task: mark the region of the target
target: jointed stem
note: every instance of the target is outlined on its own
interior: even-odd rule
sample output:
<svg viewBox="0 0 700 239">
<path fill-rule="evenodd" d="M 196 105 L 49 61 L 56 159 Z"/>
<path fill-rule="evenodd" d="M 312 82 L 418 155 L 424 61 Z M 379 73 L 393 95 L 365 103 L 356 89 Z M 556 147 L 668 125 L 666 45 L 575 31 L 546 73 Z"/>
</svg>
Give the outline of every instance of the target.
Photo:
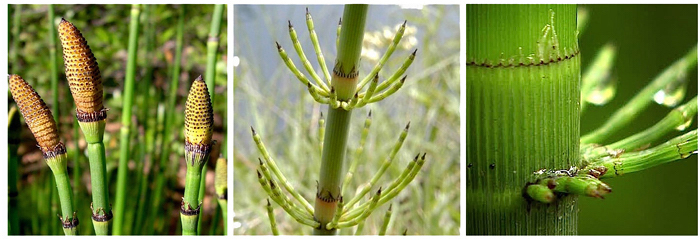
<svg viewBox="0 0 700 239">
<path fill-rule="evenodd" d="M 267 202 L 267 207 L 266 205 L 267 210 L 268 218 L 273 235 L 277 236 L 279 233 L 277 226 L 276 221 L 271 203 L 270 202 L 268 197 Z"/>
<path fill-rule="evenodd" d="M 612 158 L 608 157 L 604 158 L 600 161 L 591 163 L 587 168 L 595 168 L 601 166 L 607 168 L 607 172 L 599 178 L 605 178 L 616 177 L 625 174 L 640 171 L 662 164 L 685 158 L 697 153 L 697 130 L 694 130 L 670 140 L 665 143 L 650 149 L 637 152 L 625 153 L 616 158 Z"/>
<path fill-rule="evenodd" d="M 391 219 L 392 213 L 392 204 L 390 204 L 389 208 L 385 214 L 384 220 L 381 228 L 378 234 L 380 236 L 384 236 L 386 233 Z"/>
<path fill-rule="evenodd" d="M 341 189 L 341 195 L 345 195 L 343 193 L 349 184 L 353 177 L 357 167 L 360 162 L 361 157 L 364 150 L 364 146 L 368 135 L 372 120 L 371 111 L 370 111 L 365 121 L 363 129 L 361 133 L 360 144 L 356 151 L 344 180 Z"/>
<path fill-rule="evenodd" d="M 404 141 L 407 136 L 409 127 L 410 127 L 410 123 L 408 123 L 400 135 L 392 150 L 390 154 L 380 168 L 375 174 L 372 178 L 367 184 L 363 185 L 362 190 L 352 199 L 347 203 L 347 207 L 350 208 L 362 198 L 367 193 L 371 190 L 371 189 L 378 181 L 383 175 L 384 172 L 386 171 L 393 161 L 396 155 L 402 146 Z"/>
<path fill-rule="evenodd" d="M 335 229 L 328 229 L 324 226 L 333 220 L 337 207 L 337 201 L 341 196 L 341 183 L 342 171 L 345 157 L 350 120 L 352 112 L 341 108 L 329 107 L 327 116 L 326 129 L 327 134 L 324 140 L 324 145 L 314 213 L 314 218 L 323 226 L 314 229 L 314 235 L 332 235 L 336 233 Z M 346 5 L 343 17 L 342 29 L 340 33 L 337 58 L 331 85 L 337 95 L 337 99 L 344 101 L 350 100 L 355 94 L 361 49 L 364 33 L 365 24 L 368 5 Z"/>
<path fill-rule="evenodd" d="M 325 59 L 321 50 L 316 33 L 314 28 L 314 24 L 310 13 L 309 12 L 307 7 L 306 10 L 306 21 L 310 37 L 311 40 L 315 50 L 319 64 L 323 72 L 328 85 L 332 84 L 331 83 L 331 78 L 330 74 L 326 65 Z"/>
<path fill-rule="evenodd" d="M 614 156 L 623 152 L 637 149 L 651 143 L 670 132 L 677 130 L 682 130 L 689 126 L 690 123 L 697 112 L 697 97 L 694 97 L 685 104 L 674 109 L 665 117 L 653 126 L 643 131 L 611 144 L 604 146 L 585 145 L 585 146 L 581 148 L 581 155 L 583 159 L 588 161 L 607 156 Z"/>
<path fill-rule="evenodd" d="M 109 203 L 108 192 L 108 186 L 106 173 L 105 149 L 103 144 L 100 140 L 99 142 L 88 143 L 88 155 L 90 168 L 92 191 L 92 196 L 93 200 L 92 204 L 93 222 L 95 229 L 96 235 L 109 235 L 109 227 L 112 217 L 111 204 Z"/>
<path fill-rule="evenodd" d="M 313 212 L 311 205 L 301 196 L 287 180 L 281 172 L 277 166 L 275 162 L 270 156 L 263 143 L 260 136 L 256 133 L 254 129 L 251 127 L 252 134 L 255 142 L 259 150 L 263 154 L 263 158 L 265 161 L 265 165 L 268 165 L 270 169 L 281 182 L 283 187 L 300 203 L 309 213 Z M 271 176 L 266 176 L 268 179 L 272 179 Z"/>
<path fill-rule="evenodd" d="M 131 128 L 134 85 L 134 80 L 136 71 L 137 53 L 139 30 L 139 22 L 140 10 L 138 4 L 132 5 L 131 14 L 129 40 L 128 57 L 125 81 L 124 90 L 122 119 L 120 133 L 120 154 L 118 171 L 117 176 L 117 182 L 114 223 L 113 231 L 114 235 L 121 235 L 123 226 L 124 216 L 125 199 L 127 191 L 126 189 L 128 168 L 127 166 L 130 148 L 130 135 Z"/>
<path fill-rule="evenodd" d="M 290 20 L 289 23 L 289 34 L 295 49 L 306 70 L 320 87 L 327 91 L 330 89 L 317 74 L 308 60 L 303 51 L 301 44 L 298 40 L 297 34 L 292 25 Z M 316 51 L 319 52 L 321 51 Z"/>
</svg>

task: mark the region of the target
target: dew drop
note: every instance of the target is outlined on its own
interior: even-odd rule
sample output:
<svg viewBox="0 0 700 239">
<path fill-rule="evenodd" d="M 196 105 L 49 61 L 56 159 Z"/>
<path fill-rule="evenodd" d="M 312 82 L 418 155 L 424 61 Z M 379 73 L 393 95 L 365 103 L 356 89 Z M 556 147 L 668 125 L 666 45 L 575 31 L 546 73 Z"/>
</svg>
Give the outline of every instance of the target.
<svg viewBox="0 0 700 239">
<path fill-rule="evenodd" d="M 688 120 L 680 125 L 678 125 L 675 129 L 679 131 L 683 131 L 687 129 L 692 123 L 693 117 L 686 117 Z"/>
<path fill-rule="evenodd" d="M 680 72 L 676 77 L 676 79 L 654 94 L 653 98 L 656 103 L 669 107 L 673 107 L 677 105 L 681 102 L 685 95 L 687 87 L 687 78 L 685 72 Z"/>
<path fill-rule="evenodd" d="M 586 101 L 595 105 L 603 105 L 610 101 L 614 97 L 616 92 L 617 80 L 616 78 L 612 78 L 608 76 L 604 76 L 600 83 L 596 85 L 589 95 L 586 97 Z"/>
</svg>

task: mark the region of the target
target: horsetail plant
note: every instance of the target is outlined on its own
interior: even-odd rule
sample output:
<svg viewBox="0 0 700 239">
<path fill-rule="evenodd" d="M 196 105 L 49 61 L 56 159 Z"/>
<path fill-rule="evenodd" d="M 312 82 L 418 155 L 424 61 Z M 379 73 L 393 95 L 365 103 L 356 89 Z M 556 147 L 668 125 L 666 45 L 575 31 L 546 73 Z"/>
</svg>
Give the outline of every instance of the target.
<svg viewBox="0 0 700 239">
<path fill-rule="evenodd" d="M 73 208 L 73 194 L 67 170 L 67 163 L 68 159 L 65 145 L 59 140 L 58 129 L 50 110 L 41 98 L 27 82 L 18 75 L 9 75 L 9 87 L 13 97 L 21 113 L 35 138 L 42 153 L 43 157 L 53 173 L 58 191 L 62 213 L 59 217 L 62 224 L 65 235 L 77 235 L 79 222 L 76 216 L 76 212 Z"/>
<path fill-rule="evenodd" d="M 88 146 L 88 154 L 90 169 L 93 201 L 91 205 L 93 226 L 97 235 L 109 235 L 109 226 L 113 216 L 109 199 L 106 173 L 105 150 L 103 139 L 107 110 L 103 106 L 103 86 L 98 64 L 87 42 L 78 29 L 71 23 L 62 18 L 59 27 L 59 36 L 63 49 L 65 70 L 70 89 L 76 106 L 76 116 Z"/>
<path fill-rule="evenodd" d="M 281 172 L 262 141 L 262 137 L 251 127 L 253 138 L 263 158 L 259 159 L 258 180 L 268 196 L 298 222 L 313 228 L 313 233 L 317 235 L 335 235 L 338 229 L 361 225 L 368 216 L 381 205 L 391 200 L 413 180 L 425 162 L 425 154 L 417 156 L 406 168 L 402 174 L 387 187 L 375 188 L 400 149 L 408 133 L 409 125 L 402 131 L 389 156 L 375 175 L 349 200 L 345 200 L 343 191 L 348 184 L 358 164 L 360 155 L 371 123 L 371 112 L 366 121 L 357 155 L 347 172 L 343 171 L 351 115 L 353 110 L 381 100 L 395 93 L 403 86 L 406 76 L 401 77 L 415 57 L 416 51 L 409 55 L 400 68 L 389 78 L 379 84 L 379 72 L 392 54 L 402 37 L 406 26 L 406 21 L 400 26 L 384 56 L 365 77 L 359 79 L 359 64 L 368 5 L 346 5 L 342 20 L 339 25 L 337 42 L 338 52 L 336 61 L 332 71 L 328 70 L 315 30 L 315 26 L 310 13 L 306 11 L 306 23 L 317 59 L 322 69 L 323 75 L 319 76 L 305 55 L 292 24 L 288 22 L 290 37 L 296 52 L 312 80 L 306 77 L 294 64 L 280 44 L 276 43 L 279 54 L 285 64 L 300 82 L 306 86 L 309 93 L 316 102 L 329 105 L 327 117 L 320 116 L 319 140 L 322 153 L 322 161 L 315 202 L 313 207 L 289 182 Z M 273 234 L 279 234 L 268 198 L 267 210 Z M 375 190 L 368 200 L 361 202 L 365 195 Z M 288 198 L 287 194 L 291 195 L 293 199 Z M 369 87 L 363 91 L 368 83 Z"/>
<path fill-rule="evenodd" d="M 140 4 L 133 4 L 131 10 L 131 16 L 129 28 L 128 57 L 126 68 L 126 74 L 124 82 L 124 96 L 122 116 L 120 132 L 120 153 L 118 170 L 117 175 L 117 180 L 114 221 L 113 230 L 113 235 L 119 235 L 123 234 L 124 212 L 127 189 L 126 189 L 128 165 L 128 161 L 130 145 L 132 110 L 134 95 L 134 80 L 136 72 L 137 51 L 140 23 L 139 25 L 140 8 Z"/>
<path fill-rule="evenodd" d="M 685 158 L 697 152 L 697 130 L 692 130 L 657 146 L 646 149 L 653 142 L 675 130 L 686 131 L 697 112 L 697 97 L 676 108 L 654 126 L 611 144 L 603 145 L 603 141 L 634 120 L 635 116 L 654 100 L 661 104 L 675 107 L 685 95 L 677 90 L 684 85 L 684 76 L 697 65 L 697 50 L 694 46 L 686 55 L 669 67 L 613 115 L 603 126 L 583 136 L 579 132 L 580 114 L 586 104 L 602 105 L 615 95 L 615 83 L 610 74 L 617 50 L 611 43 L 602 48 L 581 79 L 580 57 L 577 38 L 587 21 L 576 21 L 576 5 L 467 5 L 467 94 L 466 124 L 467 128 L 466 213 L 466 234 L 576 234 L 578 229 L 577 195 L 601 198 L 612 192 L 612 188 L 600 180 L 650 168 L 657 165 Z M 516 29 L 507 33 L 492 29 Z"/>
<path fill-rule="evenodd" d="M 185 193 L 180 208 L 183 235 L 197 235 L 201 202 L 200 197 L 200 190 L 205 190 L 201 187 L 202 170 L 210 156 L 211 150 L 214 143 L 212 140 L 213 116 L 213 112 L 208 87 L 200 75 L 193 83 L 186 101 L 185 122 L 185 158 L 187 170 L 186 177 Z"/>
</svg>

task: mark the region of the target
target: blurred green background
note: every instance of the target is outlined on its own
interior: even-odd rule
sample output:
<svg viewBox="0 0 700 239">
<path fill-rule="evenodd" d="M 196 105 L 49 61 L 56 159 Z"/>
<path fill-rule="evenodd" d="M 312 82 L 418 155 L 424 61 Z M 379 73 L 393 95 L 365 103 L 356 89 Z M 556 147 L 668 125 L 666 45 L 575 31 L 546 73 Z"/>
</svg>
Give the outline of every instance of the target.
<svg viewBox="0 0 700 239">
<path fill-rule="evenodd" d="M 181 234 L 179 208 L 183 196 L 185 172 L 184 161 L 184 106 L 191 83 L 198 75 L 204 75 L 206 66 L 206 45 L 215 5 L 141 5 L 140 30 L 134 92 L 130 151 L 124 226 L 124 234 Z M 121 125 L 124 80 L 126 68 L 131 4 L 115 5 L 54 5 L 55 18 L 48 18 L 48 5 L 9 5 L 8 24 L 8 72 L 21 76 L 38 92 L 49 107 L 59 105 L 57 114 L 60 139 L 66 145 L 69 157 L 68 168 L 74 194 L 75 206 L 80 220 L 79 233 L 83 235 L 94 234 L 88 205 L 91 201 L 89 167 L 85 150 L 86 143 L 81 132 L 74 132 L 75 108 L 65 75 L 60 41 L 56 35 L 56 63 L 50 60 L 49 26 L 58 24 L 62 17 L 74 24 L 86 39 L 98 63 L 104 87 L 104 107 L 108 109 L 104 139 L 110 203 L 115 203 L 119 149 L 119 133 Z M 53 178 L 29 129 L 23 124 L 20 148 L 19 187 L 20 234 L 64 235 L 56 215 L 60 209 Z M 218 155 L 225 135 L 227 72 L 227 14 L 225 9 L 221 25 L 216 70 L 214 112 L 214 139 L 220 142 L 214 147 L 212 155 Z M 202 209 L 203 234 L 223 234 L 224 230 L 213 186 L 215 157 L 208 162 L 205 200 Z M 185 15 L 181 67 L 175 78 L 178 82 L 174 108 L 166 108 L 173 73 L 178 19 L 182 8 L 186 9 Z M 58 102 L 54 102 L 50 84 L 50 66 L 53 62 L 58 68 Z M 164 132 L 163 119 L 166 111 L 173 111 L 173 132 Z M 156 179 L 162 179 L 162 190 L 156 190 Z M 15 104 L 8 90 L 7 101 L 10 107 Z M 170 152 L 163 150 L 169 144 Z M 159 167 L 167 169 L 161 174 Z M 77 156 L 77 164 L 72 160 Z M 79 151 L 74 148 L 77 143 Z"/>
<path fill-rule="evenodd" d="M 400 235 L 405 229 L 409 235 L 457 235 L 459 231 L 460 206 L 459 124 L 459 7 L 455 5 L 427 5 L 414 9 L 383 5 L 371 5 L 368 11 L 363 55 L 361 61 L 360 78 L 367 74 L 385 51 L 399 24 L 408 21 L 406 33 L 398 47 L 380 73 L 381 82 L 398 68 L 414 49 L 418 49 L 416 59 L 406 72 L 407 78 L 405 85 L 395 94 L 382 101 L 353 111 L 349 138 L 347 159 L 353 158 L 367 113 L 371 110 L 373 120 L 362 160 L 349 187 L 345 191 L 348 198 L 361 183 L 367 182 L 379 168 L 406 123 L 411 122 L 410 132 L 403 146 L 377 186 L 387 185 L 392 179 L 397 177 L 417 152 L 427 152 L 426 163 L 416 178 L 393 201 L 393 216 L 386 235 Z M 279 42 L 299 69 L 308 76 L 293 48 L 289 35 L 287 19 L 293 24 L 306 56 L 321 75 L 305 22 L 305 6 L 234 5 L 235 41 L 234 52 L 241 62 L 234 70 L 235 135 L 233 164 L 234 168 L 234 230 L 236 235 L 271 234 L 265 206 L 267 197 L 256 177 L 259 153 L 252 139 L 250 127 L 254 127 L 282 172 L 299 193 L 313 204 L 321 160 L 321 153 L 317 134 L 319 116 L 328 107 L 314 102 L 307 92 L 307 87 L 298 81 L 281 60 L 275 46 L 275 41 Z M 328 66 L 332 68 L 336 53 L 335 39 L 338 21 L 343 11 L 343 5 L 308 6 Z M 280 233 L 297 235 L 310 234 L 312 229 L 297 222 L 273 202 L 276 218 Z M 361 234 L 377 235 L 389 203 L 381 206 L 369 217 Z M 353 228 L 340 230 L 340 234 L 355 233 Z"/>
<path fill-rule="evenodd" d="M 611 42 L 617 47 L 618 52 L 612 74 L 617 78 L 617 93 L 609 103 L 603 106 L 588 105 L 581 118 L 581 131 L 582 135 L 601 125 L 613 112 L 624 104 L 664 69 L 682 56 L 697 43 L 698 27 L 698 5 L 579 5 L 588 11 L 589 22 L 579 41 L 582 57 L 582 69 L 585 70 L 600 48 L 606 43 Z M 626 235 L 631 234 L 654 235 L 658 234 L 675 235 L 697 235 L 698 217 L 698 175 L 697 154 L 687 159 L 659 166 L 652 169 L 604 181 L 614 189 L 604 200 L 585 197 L 580 197 L 579 235 Z M 609 143 L 648 128 L 666 115 L 671 110 L 663 105 L 653 104 L 628 126 L 604 143 Z M 697 95 L 697 66 L 687 77 L 688 90 L 684 102 Z M 653 144 L 656 145 L 682 133 L 677 132 Z M 691 128 L 698 128 L 696 117 Z"/>
</svg>

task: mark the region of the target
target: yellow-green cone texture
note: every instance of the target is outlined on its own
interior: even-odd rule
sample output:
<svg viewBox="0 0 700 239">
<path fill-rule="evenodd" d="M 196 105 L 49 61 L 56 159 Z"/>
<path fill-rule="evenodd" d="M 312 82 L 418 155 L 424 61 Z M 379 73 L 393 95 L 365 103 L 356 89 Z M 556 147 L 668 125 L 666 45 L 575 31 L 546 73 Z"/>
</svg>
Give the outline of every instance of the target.
<svg viewBox="0 0 700 239">
<path fill-rule="evenodd" d="M 9 87 L 13 97 L 19 108 L 21 113 L 35 138 L 46 158 L 48 152 L 53 152 L 59 149 L 56 147 L 63 147 L 62 151 L 65 153 L 65 147 L 60 143 L 58 133 L 57 126 L 50 110 L 35 90 L 22 78 L 18 75 L 9 75 Z"/>
<path fill-rule="evenodd" d="M 213 115 L 213 110 L 208 89 L 206 84 L 200 75 L 193 83 L 186 101 L 185 122 L 185 137 L 186 143 L 198 145 L 210 145 L 212 141 Z"/>
<path fill-rule="evenodd" d="M 66 76 L 77 108 L 78 118 L 81 122 L 88 122 L 102 120 L 107 116 L 103 109 L 103 87 L 99 68 L 96 60 L 87 42 L 78 29 L 71 23 L 62 18 L 58 28 L 59 36 L 63 49 L 63 54 Z"/>
</svg>

